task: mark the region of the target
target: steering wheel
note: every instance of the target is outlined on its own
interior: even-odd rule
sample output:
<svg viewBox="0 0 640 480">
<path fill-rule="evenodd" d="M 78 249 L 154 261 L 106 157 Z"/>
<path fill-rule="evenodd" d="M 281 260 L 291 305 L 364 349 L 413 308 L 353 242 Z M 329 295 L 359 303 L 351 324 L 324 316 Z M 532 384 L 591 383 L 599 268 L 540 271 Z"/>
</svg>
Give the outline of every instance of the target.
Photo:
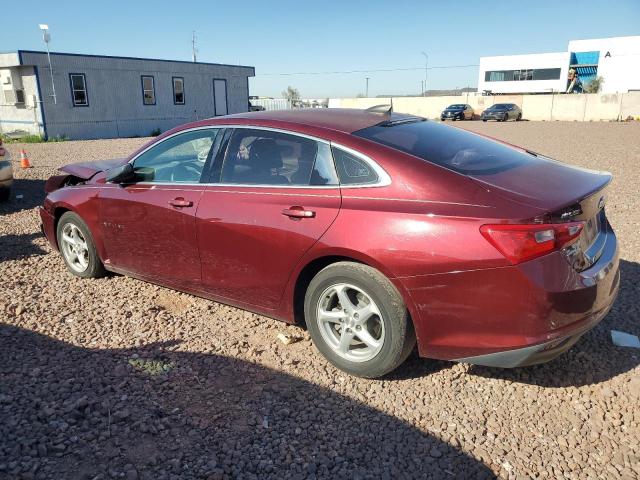
<svg viewBox="0 0 640 480">
<path fill-rule="evenodd" d="M 171 173 L 171 182 L 185 182 L 192 181 L 196 182 L 199 181 L 201 173 L 201 169 L 196 168 L 194 165 L 188 164 L 180 164 L 173 169 Z"/>
</svg>

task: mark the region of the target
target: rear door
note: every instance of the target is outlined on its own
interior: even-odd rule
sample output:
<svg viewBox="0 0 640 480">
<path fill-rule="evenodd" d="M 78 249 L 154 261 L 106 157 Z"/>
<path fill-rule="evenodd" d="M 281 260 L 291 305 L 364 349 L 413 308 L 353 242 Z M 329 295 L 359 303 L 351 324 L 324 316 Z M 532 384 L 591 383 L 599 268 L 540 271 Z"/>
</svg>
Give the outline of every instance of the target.
<svg viewBox="0 0 640 480">
<path fill-rule="evenodd" d="M 99 221 L 109 264 L 119 270 L 156 280 L 160 283 L 186 288 L 197 288 L 200 283 L 200 261 L 197 247 L 195 214 L 205 187 L 201 182 L 202 175 L 210 165 L 217 129 L 201 128 L 174 135 L 159 142 L 137 157 L 133 163 L 139 181 L 127 185 L 107 184 L 100 190 Z"/>
<path fill-rule="evenodd" d="M 237 128 L 227 134 L 215 164 L 212 182 L 204 191 L 197 214 L 197 236 L 202 265 L 202 283 L 205 290 L 216 297 L 251 306 L 274 309 L 279 305 L 286 284 L 292 271 L 305 252 L 309 250 L 331 225 L 340 210 L 341 195 L 328 143 L 303 136 L 265 129 Z"/>
</svg>

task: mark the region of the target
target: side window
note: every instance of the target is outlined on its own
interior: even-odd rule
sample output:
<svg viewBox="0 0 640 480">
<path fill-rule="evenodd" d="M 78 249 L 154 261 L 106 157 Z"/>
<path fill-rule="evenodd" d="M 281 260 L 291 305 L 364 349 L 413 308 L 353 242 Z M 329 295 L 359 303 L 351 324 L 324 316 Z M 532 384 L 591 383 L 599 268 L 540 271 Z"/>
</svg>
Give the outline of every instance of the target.
<svg viewBox="0 0 640 480">
<path fill-rule="evenodd" d="M 155 90 L 155 84 L 153 76 L 141 76 L 142 89 L 143 97 L 143 105 L 156 105 Z"/>
<path fill-rule="evenodd" d="M 361 185 L 375 183 L 380 179 L 375 171 L 367 162 L 360 158 L 337 147 L 332 147 L 332 151 L 334 159 L 340 182 L 343 185 Z"/>
<path fill-rule="evenodd" d="M 134 162 L 134 170 L 139 181 L 159 183 L 199 183 L 206 162 L 210 157 L 212 148 L 218 129 L 200 129 L 171 137 L 161 142 L 139 156 Z"/>
<path fill-rule="evenodd" d="M 173 77 L 172 80 L 173 85 L 174 105 L 185 105 L 184 88 L 184 79 L 181 77 Z"/>
<path fill-rule="evenodd" d="M 264 185 L 337 185 L 336 173 L 332 171 L 331 159 L 328 149 L 328 145 L 303 137 L 276 132 L 257 129 L 236 129 L 231 137 L 222 169 L 221 182 L 233 184 Z"/>
<path fill-rule="evenodd" d="M 86 83 L 86 78 L 84 74 L 73 74 L 73 73 L 68 76 L 70 76 L 70 80 L 72 95 L 73 105 L 74 107 L 83 106 L 89 106 L 88 99 Z"/>
</svg>

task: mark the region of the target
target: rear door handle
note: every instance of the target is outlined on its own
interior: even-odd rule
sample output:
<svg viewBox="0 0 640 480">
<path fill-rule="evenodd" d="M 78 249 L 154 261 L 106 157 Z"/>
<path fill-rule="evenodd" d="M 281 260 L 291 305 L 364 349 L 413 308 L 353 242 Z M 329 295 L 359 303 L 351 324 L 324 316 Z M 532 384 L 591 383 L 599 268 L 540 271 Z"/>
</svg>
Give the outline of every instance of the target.
<svg viewBox="0 0 640 480">
<path fill-rule="evenodd" d="M 282 210 L 282 214 L 289 217 L 294 218 L 315 218 L 315 211 L 306 210 L 300 206 L 293 206 Z"/>
<path fill-rule="evenodd" d="M 182 197 L 178 197 L 168 202 L 171 206 L 179 208 L 188 207 L 189 207 L 193 206 L 193 202 L 191 201 L 186 200 Z"/>
</svg>

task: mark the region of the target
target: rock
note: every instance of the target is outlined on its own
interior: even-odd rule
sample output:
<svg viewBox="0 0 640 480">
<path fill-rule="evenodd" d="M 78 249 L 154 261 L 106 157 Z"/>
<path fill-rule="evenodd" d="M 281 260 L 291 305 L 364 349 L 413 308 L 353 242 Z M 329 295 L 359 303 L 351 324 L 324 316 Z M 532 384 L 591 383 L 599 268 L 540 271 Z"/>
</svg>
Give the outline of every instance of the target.
<svg viewBox="0 0 640 480">
<path fill-rule="evenodd" d="M 125 476 L 126 480 L 138 480 L 138 472 L 134 469 L 129 469 L 125 471 Z"/>
<path fill-rule="evenodd" d="M 299 342 L 302 338 L 303 337 L 296 336 L 286 333 L 278 333 L 277 338 L 279 341 L 285 345 L 289 345 L 293 343 Z"/>
<path fill-rule="evenodd" d="M 125 408 L 126 409 L 119 410 L 112 414 L 111 416 L 113 421 L 115 422 L 119 422 L 123 421 L 128 418 L 129 418 L 130 414 L 129 410 Z"/>
</svg>

